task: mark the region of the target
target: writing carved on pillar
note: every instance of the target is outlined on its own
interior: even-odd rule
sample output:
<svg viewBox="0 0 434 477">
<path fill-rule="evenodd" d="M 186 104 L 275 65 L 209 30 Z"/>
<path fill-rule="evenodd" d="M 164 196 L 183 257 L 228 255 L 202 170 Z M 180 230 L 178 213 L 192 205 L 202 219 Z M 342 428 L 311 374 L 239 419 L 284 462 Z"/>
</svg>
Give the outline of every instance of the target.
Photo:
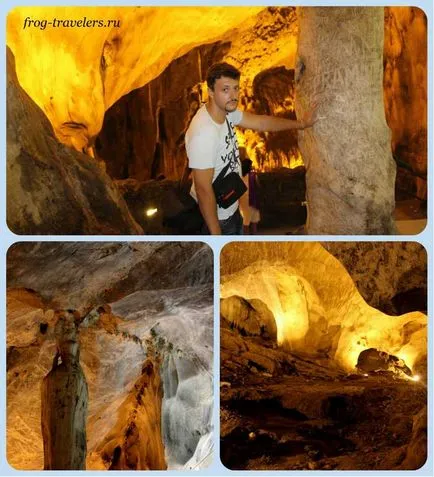
<svg viewBox="0 0 434 477">
<path fill-rule="evenodd" d="M 392 215 L 395 207 L 394 192 L 396 169 L 391 150 L 391 134 L 386 122 L 383 95 L 383 60 L 384 8 L 351 7 L 347 8 L 300 7 L 298 11 L 299 25 L 298 55 L 296 77 L 296 110 L 299 117 L 316 100 L 319 104 L 319 121 L 313 128 L 299 133 L 299 145 L 306 167 L 306 191 L 308 206 L 307 232 L 311 234 L 390 234 L 396 232 Z"/>
<path fill-rule="evenodd" d="M 44 470 L 84 470 L 86 458 L 86 423 L 88 400 L 88 389 L 85 376 L 79 362 L 79 346 L 77 332 L 73 312 L 58 312 L 58 318 L 55 329 L 57 349 L 51 370 L 43 380 L 41 390 L 41 420 L 44 449 Z"/>
</svg>

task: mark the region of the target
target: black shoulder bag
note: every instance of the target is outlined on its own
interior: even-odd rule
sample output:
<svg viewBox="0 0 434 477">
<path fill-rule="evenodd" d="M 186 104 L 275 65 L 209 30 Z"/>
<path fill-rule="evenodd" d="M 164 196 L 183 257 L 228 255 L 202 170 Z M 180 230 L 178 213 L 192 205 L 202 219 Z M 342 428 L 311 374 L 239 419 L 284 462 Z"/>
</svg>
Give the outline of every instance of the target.
<svg viewBox="0 0 434 477">
<path fill-rule="evenodd" d="M 247 187 L 238 173 L 233 171 L 226 175 L 226 173 L 230 166 L 229 162 L 221 171 L 212 184 L 217 203 L 219 207 L 226 209 L 236 202 L 246 191 Z M 226 117 L 226 121 L 230 137 L 232 137 L 231 128 Z M 233 142 L 233 152 L 236 148 Z"/>
</svg>

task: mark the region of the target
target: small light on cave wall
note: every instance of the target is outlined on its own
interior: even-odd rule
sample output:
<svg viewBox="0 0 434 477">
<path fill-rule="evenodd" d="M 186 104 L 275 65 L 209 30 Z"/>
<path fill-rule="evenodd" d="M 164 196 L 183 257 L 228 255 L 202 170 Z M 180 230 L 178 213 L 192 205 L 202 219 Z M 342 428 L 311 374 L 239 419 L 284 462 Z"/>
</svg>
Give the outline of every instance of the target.
<svg viewBox="0 0 434 477">
<path fill-rule="evenodd" d="M 155 215 L 158 211 L 158 209 L 156 208 L 150 208 L 146 210 L 146 215 L 147 217 L 151 217 Z"/>
</svg>

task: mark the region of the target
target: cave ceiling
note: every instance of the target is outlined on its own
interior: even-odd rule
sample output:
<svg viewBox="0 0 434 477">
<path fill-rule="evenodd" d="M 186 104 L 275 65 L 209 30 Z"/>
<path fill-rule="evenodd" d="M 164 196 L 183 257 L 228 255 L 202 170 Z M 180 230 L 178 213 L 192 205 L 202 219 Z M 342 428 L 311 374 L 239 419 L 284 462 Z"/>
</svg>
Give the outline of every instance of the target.
<svg viewBox="0 0 434 477">
<path fill-rule="evenodd" d="M 42 109 L 50 120 L 60 141 L 68 143 L 78 149 L 85 147 L 88 141 L 100 131 L 105 111 L 121 97 L 136 88 L 143 86 L 161 73 L 172 61 L 198 45 L 214 41 L 233 29 L 251 27 L 255 17 L 263 8 L 259 7 L 223 7 L 201 8 L 189 7 L 153 8 L 131 7 L 107 7 L 103 9 L 96 7 L 47 7 L 39 8 L 27 7 L 15 9 L 9 13 L 7 25 L 7 45 L 12 49 L 17 63 L 17 75 L 21 85 Z M 48 26 L 44 29 L 34 27 L 23 35 L 23 27 L 26 16 L 32 19 L 53 19 L 84 20 L 82 18 L 104 20 L 119 20 L 120 28 L 56 28 Z M 83 128 L 83 136 L 79 138 L 68 129 Z"/>
</svg>

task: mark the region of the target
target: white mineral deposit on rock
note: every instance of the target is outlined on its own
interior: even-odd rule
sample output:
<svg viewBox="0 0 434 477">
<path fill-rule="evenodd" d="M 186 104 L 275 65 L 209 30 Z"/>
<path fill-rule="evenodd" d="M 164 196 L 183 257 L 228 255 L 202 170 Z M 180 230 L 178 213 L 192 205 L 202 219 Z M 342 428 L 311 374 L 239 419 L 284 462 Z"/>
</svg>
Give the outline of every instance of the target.
<svg viewBox="0 0 434 477">
<path fill-rule="evenodd" d="M 206 467 L 212 459 L 213 426 L 212 419 L 213 397 L 212 376 L 213 336 L 212 275 L 212 252 L 206 245 L 198 243 L 112 243 L 16 244 L 8 253 L 8 381 L 7 440 L 8 462 L 16 469 L 42 469 L 44 460 L 41 430 L 41 382 L 50 370 L 57 349 L 54 330 L 59 315 L 55 311 L 61 304 L 79 310 L 74 313 L 80 350 L 80 365 L 88 386 L 85 463 L 87 470 L 150 470 L 178 468 L 198 469 Z M 68 468 L 79 468 L 74 461 Z M 44 416 L 51 410 L 45 407 Z M 203 268 L 198 274 L 191 272 Z"/>
</svg>

